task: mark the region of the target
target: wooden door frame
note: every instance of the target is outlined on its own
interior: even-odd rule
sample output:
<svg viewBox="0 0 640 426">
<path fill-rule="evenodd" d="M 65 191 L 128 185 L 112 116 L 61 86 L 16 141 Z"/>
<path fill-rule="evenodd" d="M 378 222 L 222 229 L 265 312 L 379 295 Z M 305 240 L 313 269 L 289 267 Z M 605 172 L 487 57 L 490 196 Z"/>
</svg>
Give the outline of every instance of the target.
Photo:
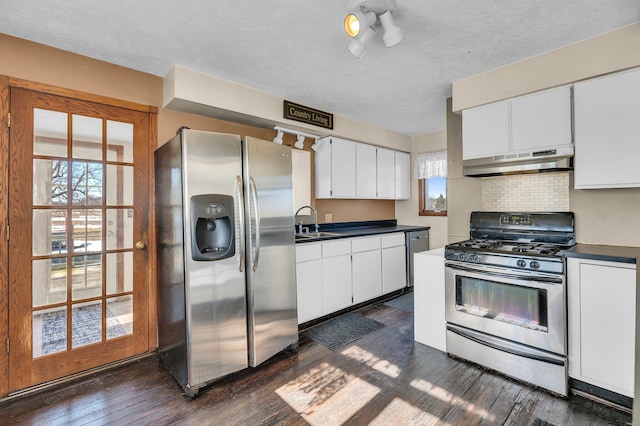
<svg viewBox="0 0 640 426">
<path fill-rule="evenodd" d="M 8 395 L 9 369 L 8 361 L 9 357 L 7 349 L 9 334 L 8 308 L 9 300 L 8 274 L 9 268 L 7 230 L 8 225 L 9 149 L 9 136 L 10 88 L 21 88 L 85 101 L 89 101 L 145 113 L 149 114 L 148 144 L 149 166 L 148 178 L 149 186 L 149 213 L 148 258 L 149 262 L 148 281 L 148 316 L 149 320 L 148 335 L 148 347 L 150 352 L 157 348 L 157 283 L 156 262 L 155 205 L 154 164 L 154 153 L 157 146 L 158 130 L 158 108 L 156 107 L 65 88 L 30 81 L 17 78 L 0 75 L 0 241 L 4 248 L 0 252 L 0 399 Z"/>
</svg>

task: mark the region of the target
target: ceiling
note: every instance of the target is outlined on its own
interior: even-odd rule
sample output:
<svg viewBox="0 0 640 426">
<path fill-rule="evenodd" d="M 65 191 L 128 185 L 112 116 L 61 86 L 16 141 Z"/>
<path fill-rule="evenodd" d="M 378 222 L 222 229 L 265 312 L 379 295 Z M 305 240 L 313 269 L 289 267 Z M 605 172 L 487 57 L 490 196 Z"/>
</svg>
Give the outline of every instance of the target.
<svg viewBox="0 0 640 426">
<path fill-rule="evenodd" d="M 343 29 L 343 17 L 358 2 L 354 0 L 321 1 L 313 0 L 226 1 L 218 0 L 85 0 L 77 2 L 66 0 L 1 0 L 0 32 L 163 77 L 174 63 L 265 91 L 294 102 L 411 136 L 445 129 L 445 99 L 450 96 L 452 82 L 640 21 L 640 3 L 636 0 L 396 0 L 395 22 L 404 30 L 405 40 L 390 49 L 383 46 L 381 30 L 370 42 L 362 60 L 352 56 L 347 48 L 349 40 Z"/>
</svg>

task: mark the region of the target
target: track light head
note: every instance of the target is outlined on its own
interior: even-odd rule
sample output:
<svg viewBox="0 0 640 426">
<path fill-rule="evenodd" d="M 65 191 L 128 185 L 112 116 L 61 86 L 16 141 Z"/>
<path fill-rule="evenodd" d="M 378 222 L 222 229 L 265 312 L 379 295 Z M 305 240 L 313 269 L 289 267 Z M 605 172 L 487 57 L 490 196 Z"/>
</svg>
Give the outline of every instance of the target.
<svg viewBox="0 0 640 426">
<path fill-rule="evenodd" d="M 299 149 L 303 149 L 304 148 L 304 144 L 305 136 L 301 134 L 299 134 L 295 143 L 294 146 Z"/>
<path fill-rule="evenodd" d="M 355 56 L 360 59 L 365 55 L 368 41 L 372 38 L 375 32 L 371 27 L 367 27 L 357 38 L 352 39 L 348 46 L 349 51 Z"/>
<path fill-rule="evenodd" d="M 311 145 L 311 148 L 314 152 L 317 151 L 323 142 L 323 140 L 321 139 L 316 139 L 314 143 L 314 144 Z"/>
<path fill-rule="evenodd" d="M 357 37 L 368 27 L 373 26 L 376 20 L 376 16 L 375 13 L 367 11 L 357 11 L 350 13 L 345 17 L 344 24 L 345 31 L 347 35 L 353 38 Z"/>
<path fill-rule="evenodd" d="M 278 132 L 276 136 L 273 140 L 273 143 L 281 145 L 283 142 L 283 132 L 280 130 L 278 130 Z"/>
<path fill-rule="evenodd" d="M 403 40 L 404 34 L 401 28 L 394 23 L 393 17 L 391 12 L 392 11 L 388 10 L 378 17 L 380 21 L 384 30 L 383 40 L 386 46 L 387 47 L 391 47 L 397 44 Z"/>
</svg>

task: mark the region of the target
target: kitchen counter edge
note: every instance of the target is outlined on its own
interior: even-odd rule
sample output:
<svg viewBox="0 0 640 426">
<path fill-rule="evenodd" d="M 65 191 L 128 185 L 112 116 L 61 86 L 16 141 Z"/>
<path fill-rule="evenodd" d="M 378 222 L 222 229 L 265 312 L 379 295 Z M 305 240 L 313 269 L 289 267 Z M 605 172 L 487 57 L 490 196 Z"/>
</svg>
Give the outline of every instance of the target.
<svg viewBox="0 0 640 426">
<path fill-rule="evenodd" d="M 591 244 L 577 244 L 563 253 L 568 258 L 576 258 L 615 262 L 637 264 L 640 257 L 640 247 L 620 246 L 597 245 Z"/>
<path fill-rule="evenodd" d="M 296 244 L 301 244 L 322 241 L 357 237 L 378 235 L 399 232 L 409 232 L 429 230 L 430 226 L 399 225 L 390 223 L 392 221 L 381 221 L 378 223 L 374 222 L 370 224 L 361 222 L 355 222 L 351 225 L 348 223 L 324 224 L 320 224 L 320 232 L 330 232 L 336 235 L 314 238 L 308 238 L 296 240 Z"/>
</svg>

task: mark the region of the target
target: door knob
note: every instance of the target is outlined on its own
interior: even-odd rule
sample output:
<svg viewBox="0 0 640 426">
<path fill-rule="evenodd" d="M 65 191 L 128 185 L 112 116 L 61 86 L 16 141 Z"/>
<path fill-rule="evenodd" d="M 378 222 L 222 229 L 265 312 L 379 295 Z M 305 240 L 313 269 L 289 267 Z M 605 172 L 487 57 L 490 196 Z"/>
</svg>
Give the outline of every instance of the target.
<svg viewBox="0 0 640 426">
<path fill-rule="evenodd" d="M 137 243 L 136 241 L 135 247 L 136 249 L 141 250 L 145 249 L 146 246 L 144 242 L 140 241 L 138 241 Z"/>
</svg>

